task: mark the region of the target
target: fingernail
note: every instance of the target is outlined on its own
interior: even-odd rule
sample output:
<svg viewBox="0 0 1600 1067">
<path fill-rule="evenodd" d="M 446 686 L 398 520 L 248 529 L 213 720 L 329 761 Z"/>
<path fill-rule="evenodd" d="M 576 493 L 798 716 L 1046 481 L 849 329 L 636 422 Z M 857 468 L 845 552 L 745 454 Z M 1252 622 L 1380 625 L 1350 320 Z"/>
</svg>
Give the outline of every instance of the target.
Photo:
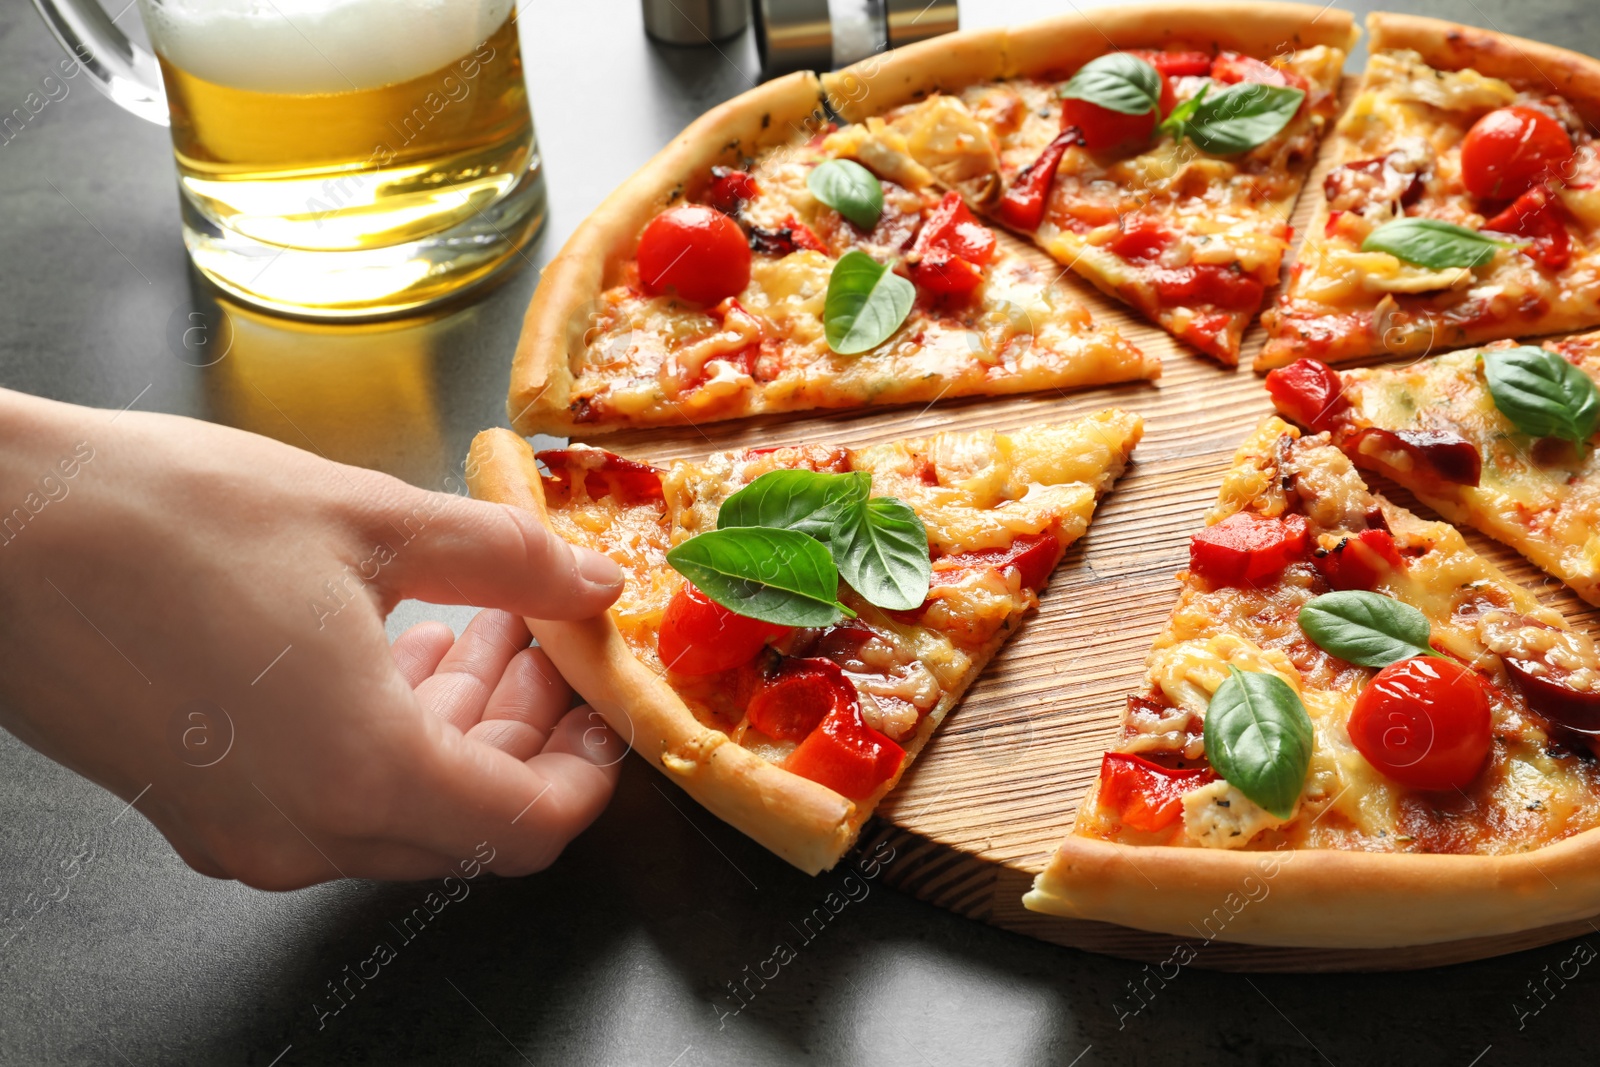
<svg viewBox="0 0 1600 1067">
<path fill-rule="evenodd" d="M 578 573 L 587 583 L 609 589 L 618 585 L 624 580 L 621 568 L 608 556 L 582 546 L 573 546 L 575 562 Z"/>
</svg>

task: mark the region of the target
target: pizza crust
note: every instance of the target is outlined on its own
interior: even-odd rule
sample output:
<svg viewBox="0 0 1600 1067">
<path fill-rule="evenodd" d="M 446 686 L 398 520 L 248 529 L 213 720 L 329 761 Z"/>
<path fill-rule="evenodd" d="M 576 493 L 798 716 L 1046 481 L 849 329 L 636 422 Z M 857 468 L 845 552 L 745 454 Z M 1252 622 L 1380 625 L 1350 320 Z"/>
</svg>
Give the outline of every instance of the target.
<svg viewBox="0 0 1600 1067">
<path fill-rule="evenodd" d="M 1067 14 L 1016 27 L 970 31 L 934 38 L 867 59 L 821 78 L 829 103 L 846 121 L 855 122 L 937 92 L 956 92 L 979 81 L 1071 71 L 1113 48 L 1159 48 L 1171 42 L 1258 54 L 1323 45 L 1350 51 L 1358 36 L 1350 13 L 1334 8 L 1292 3 L 1242 2 L 1198 4 L 1170 3 L 1134 4 Z"/>
<path fill-rule="evenodd" d="M 1132 846 L 1070 835 L 1023 900 L 1029 910 L 1076 919 L 1091 919 L 1182 937 L 1196 936 L 1257 945 L 1352 949 L 1409 946 L 1507 934 L 1590 917 L 1600 910 L 1600 830 L 1590 830 L 1528 853 L 1499 856 L 1384 854 L 1322 850 L 1220 852 L 1206 849 Z"/>
<path fill-rule="evenodd" d="M 849 848 L 879 800 L 896 785 L 942 721 L 1021 621 L 1024 611 L 1016 611 L 973 656 L 973 667 L 943 694 L 912 736 L 901 743 L 906 753 L 900 772 L 858 804 L 819 784 L 769 763 L 716 730 L 703 726 L 663 678 L 647 667 L 630 651 L 609 612 L 585 621 L 526 620 L 534 637 L 568 681 L 630 745 L 705 808 L 809 875 L 831 868 Z M 533 449 L 523 438 L 503 428 L 481 432 L 473 441 L 465 468 L 473 497 L 521 508 L 547 520 L 542 484 Z M 1121 459 L 1108 468 L 1108 478 L 1114 479 L 1140 436 L 1136 418 L 1124 431 Z M 1051 568 L 1058 564 L 1068 545 L 1063 544 Z"/>
<path fill-rule="evenodd" d="M 815 74 L 802 71 L 768 82 L 706 112 L 609 195 L 578 228 L 542 272 L 540 282 L 526 314 L 513 363 L 507 410 L 511 425 L 523 433 L 571 433 L 606 429 L 572 423 L 567 408 L 572 382 L 571 359 L 582 350 L 599 294 L 614 282 L 633 255 L 639 234 L 649 220 L 685 195 L 687 182 L 716 165 L 741 166 L 743 159 L 768 146 L 787 142 L 795 131 L 824 122 L 821 85 Z"/>
</svg>

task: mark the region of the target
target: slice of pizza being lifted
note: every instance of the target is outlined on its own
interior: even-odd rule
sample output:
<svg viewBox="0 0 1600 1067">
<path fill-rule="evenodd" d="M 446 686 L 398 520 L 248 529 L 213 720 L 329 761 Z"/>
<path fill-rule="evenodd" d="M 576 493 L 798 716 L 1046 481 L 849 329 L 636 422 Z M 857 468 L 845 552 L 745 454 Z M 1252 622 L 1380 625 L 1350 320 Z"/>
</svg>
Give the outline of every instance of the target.
<svg viewBox="0 0 1600 1067">
<path fill-rule="evenodd" d="M 1338 165 L 1325 176 L 1307 236 L 1278 303 L 1262 317 L 1269 337 L 1255 364 L 1261 371 L 1307 357 L 1333 363 L 1378 353 L 1417 354 L 1505 338 L 1577 330 L 1600 324 L 1600 165 L 1594 124 L 1600 120 L 1600 62 L 1577 53 L 1452 23 L 1401 15 L 1369 16 L 1371 56 L 1358 95 L 1335 129 L 1331 150 Z"/>
<path fill-rule="evenodd" d="M 627 574 L 624 593 L 603 617 L 577 623 L 529 621 L 535 635 L 560 670 L 630 744 L 706 808 L 801 869 L 814 873 L 835 863 L 935 729 L 1032 606 L 1066 548 L 1086 530 L 1099 496 L 1110 488 L 1142 433 L 1139 417 L 1112 409 L 1070 424 L 1036 426 L 1012 432 L 953 432 L 854 449 L 816 445 L 754 449 L 656 467 L 580 446 L 535 454 L 523 439 L 503 429 L 480 433 L 471 450 L 467 475 L 475 496 L 528 509 L 564 538 L 610 555 Z"/>
<path fill-rule="evenodd" d="M 1600 412 L 1600 332 L 1534 346 L 1504 342 L 1425 359 L 1408 365 L 1339 371 L 1307 358 L 1269 373 L 1265 382 L 1281 414 L 1314 431 L 1327 431 L 1356 464 L 1393 478 L 1450 521 L 1474 527 L 1514 548 L 1592 603 L 1600 606 L 1600 461 L 1593 444 Z"/>
<path fill-rule="evenodd" d="M 1453 526 L 1423 520 L 1369 492 L 1349 460 L 1322 436 L 1306 437 L 1271 417 L 1240 448 L 1204 530 L 1193 537 L 1177 605 L 1148 658 L 1147 689 L 1129 698 L 1122 724 L 1070 834 L 1025 901 L 1034 910 L 1190 935 L 1219 902 L 1270 881 L 1227 926 L 1226 939 L 1269 944 L 1375 946 L 1423 943 L 1533 927 L 1599 907 L 1600 775 L 1593 754 L 1600 729 L 1600 657 L 1591 641 L 1468 547 Z"/>
</svg>

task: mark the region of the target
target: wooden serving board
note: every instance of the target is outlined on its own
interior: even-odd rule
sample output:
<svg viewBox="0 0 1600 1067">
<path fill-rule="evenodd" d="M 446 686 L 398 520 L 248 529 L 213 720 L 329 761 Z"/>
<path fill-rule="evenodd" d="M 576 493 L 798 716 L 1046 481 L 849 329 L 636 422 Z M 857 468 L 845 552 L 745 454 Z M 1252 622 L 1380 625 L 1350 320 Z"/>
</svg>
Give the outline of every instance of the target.
<svg viewBox="0 0 1600 1067">
<path fill-rule="evenodd" d="M 1114 405 L 1143 415 L 1146 431 L 1124 476 L 1101 502 L 1088 532 L 1068 553 L 1043 594 L 1038 612 L 1026 620 L 952 713 L 862 836 L 890 841 L 898 858 L 883 871 L 885 882 L 959 914 L 1057 944 L 1155 962 L 1171 956 L 1179 938 L 1026 912 L 1020 900 L 1068 830 L 1116 732 L 1127 695 L 1143 688 L 1146 654 L 1177 598 L 1175 573 L 1186 566 L 1189 535 L 1201 528 L 1236 446 L 1273 407 L 1250 363 L 1264 336 L 1259 324 L 1247 335 L 1240 368 L 1225 368 L 1194 352 L 1071 274 L 1066 278 L 1099 321 L 1113 323 L 1133 342 L 1164 361 L 1159 381 L 1062 393 L 942 402 L 926 407 L 819 413 L 609 435 L 596 443 L 641 460 L 692 458 L 727 449 L 823 441 L 857 445 L 960 429 L 1010 429 L 1032 423 L 1071 420 Z M 1586 920 L 1507 936 L 1388 950 L 1268 948 L 1194 939 L 1195 966 L 1254 971 L 1390 970 L 1437 966 L 1520 950 L 1594 931 Z M 1462 530 L 1470 544 L 1579 625 L 1600 631 L 1600 613 L 1514 552 L 1472 531 Z M 1302 234 L 1331 160 L 1324 151 L 1291 222 Z M 1374 479 L 1374 487 L 1402 506 L 1435 517 L 1403 489 Z M 1347 77 L 1343 95 L 1349 99 L 1356 79 Z"/>
</svg>

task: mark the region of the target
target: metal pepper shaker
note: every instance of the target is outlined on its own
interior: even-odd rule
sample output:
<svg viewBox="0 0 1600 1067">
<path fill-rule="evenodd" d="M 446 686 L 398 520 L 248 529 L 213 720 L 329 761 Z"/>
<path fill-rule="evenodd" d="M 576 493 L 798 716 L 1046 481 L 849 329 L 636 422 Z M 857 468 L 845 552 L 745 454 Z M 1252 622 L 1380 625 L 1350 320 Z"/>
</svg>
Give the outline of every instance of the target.
<svg viewBox="0 0 1600 1067">
<path fill-rule="evenodd" d="M 754 30 L 764 78 L 768 79 L 797 70 L 827 70 L 843 67 L 874 54 L 956 30 L 959 24 L 958 0 L 753 0 Z"/>
<path fill-rule="evenodd" d="M 679 45 L 698 45 L 721 40 L 739 33 L 747 25 L 750 15 L 750 0 L 642 0 L 645 30 L 650 37 L 665 43 Z"/>
</svg>

